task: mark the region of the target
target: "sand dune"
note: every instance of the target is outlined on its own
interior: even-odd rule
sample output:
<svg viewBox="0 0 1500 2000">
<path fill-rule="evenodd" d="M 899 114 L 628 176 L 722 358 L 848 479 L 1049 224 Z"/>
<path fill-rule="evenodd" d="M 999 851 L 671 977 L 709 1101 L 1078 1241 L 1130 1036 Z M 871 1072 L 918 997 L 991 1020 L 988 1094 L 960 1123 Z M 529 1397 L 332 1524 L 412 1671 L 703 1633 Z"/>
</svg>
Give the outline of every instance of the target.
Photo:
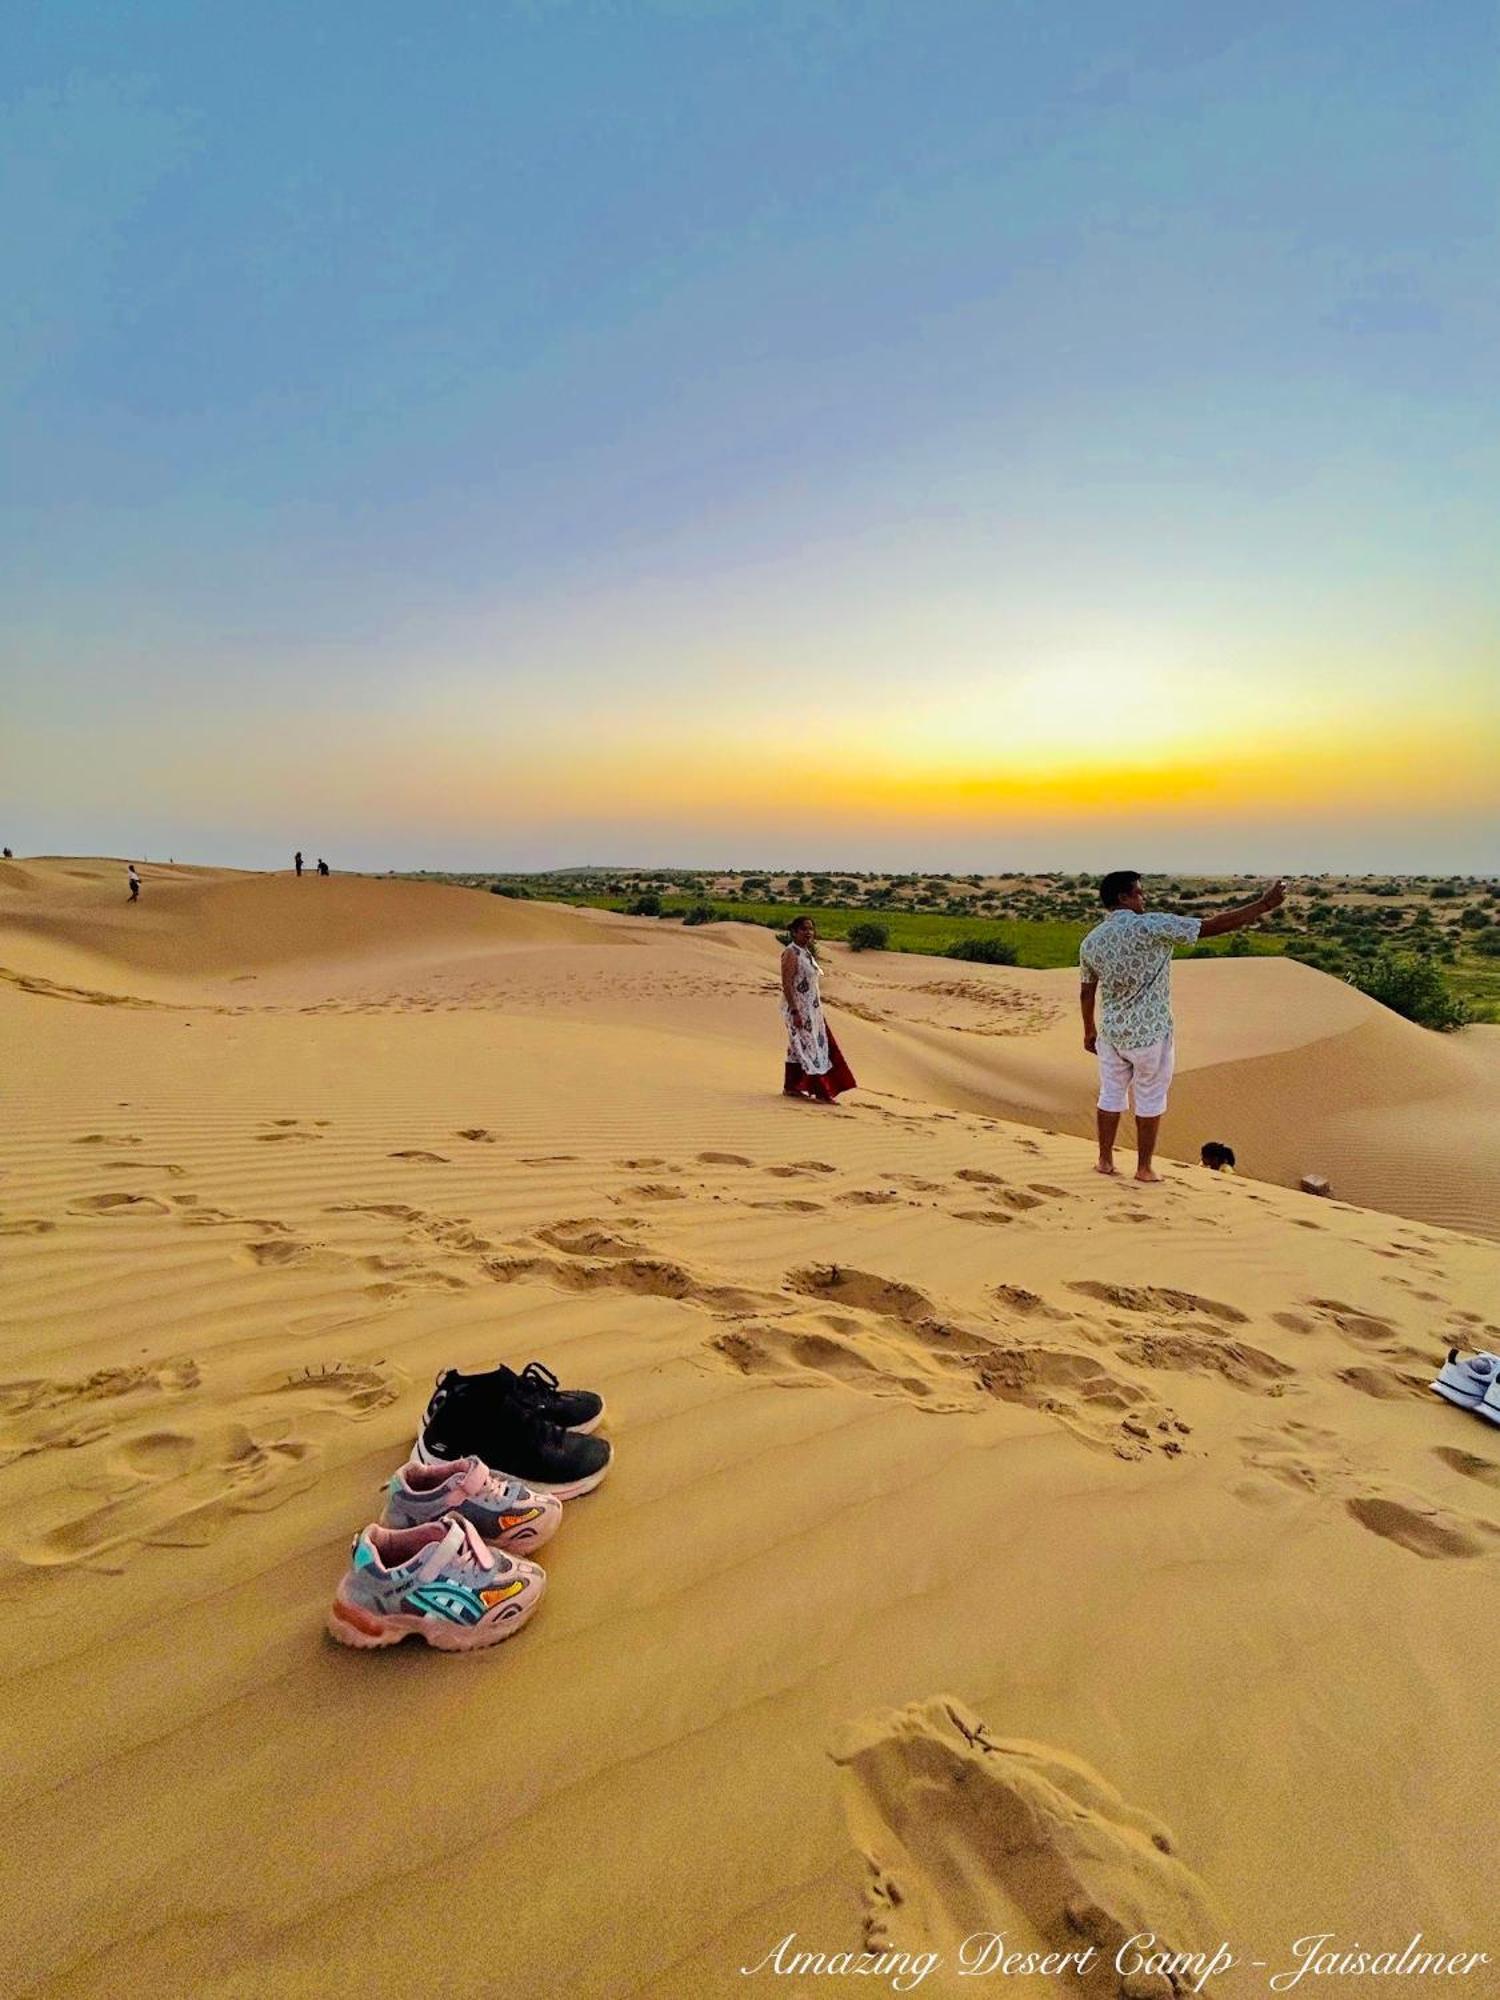
<svg viewBox="0 0 1500 2000">
<path fill-rule="evenodd" d="M 9 863 L 18 883 L 0 891 L 0 967 L 33 985 L 99 997 L 243 1007 L 480 1009 L 648 1028 L 774 1046 L 775 939 L 763 929 L 730 923 L 691 930 L 423 883 L 173 869 L 152 880 L 141 906 L 126 904 L 118 863 Z M 1452 1227 L 1500 1233 L 1500 1032 L 1480 1028 L 1445 1038 L 1401 1020 L 1350 987 L 1291 959 L 1186 962 L 1175 971 L 1180 1077 L 1163 1135 L 1164 1151 L 1190 1161 L 1209 1136 L 1234 1145 L 1244 1174 L 1293 1186 L 1309 1171 L 1329 1177 L 1341 1199 Z M 1092 1066 L 1081 1050 L 1074 974 L 973 966 L 915 956 L 853 953 L 828 944 L 829 997 L 858 1071 L 889 1093 L 1086 1137 L 1091 1128 Z"/>
<path fill-rule="evenodd" d="M 1462 1229 L 1181 1168 L 1153 1192 L 1091 1173 L 1071 977 L 830 954 L 829 995 L 867 1089 L 832 1113 L 778 1097 L 773 940 L 738 926 L 692 932 L 405 884 L 183 874 L 127 913 L 109 864 L 47 863 L 0 890 L 0 1015 L 13 1051 L 0 1211 L 0 1583 L 8 1610 L 4 1764 L 13 1839 L 38 1864 L 6 1888 L 4 1990 L 66 1996 L 403 1994 L 429 1972 L 451 1993 L 565 2000 L 835 1990 L 829 1980 L 741 1976 L 791 1934 L 808 1950 L 951 1950 L 965 1925 L 1058 1951 L 1144 1925 L 1187 1950 L 1221 1935 L 1272 1961 L 1308 1931 L 1496 1950 L 1472 1888 L 1497 1826 L 1481 1721 L 1492 1707 L 1500 1543 L 1500 1434 L 1425 1388 L 1447 1343 L 1500 1344 L 1489 1141 L 1444 1124 L 1483 1077 L 1487 1043 L 1428 1039 L 1304 968 L 1242 961 L 1181 967 L 1180 1143 L 1210 1119 L 1256 1160 L 1285 1137 L 1375 1163 L 1405 1119 L 1402 1200 L 1445 1204 Z M 440 1367 L 536 1357 L 607 1394 L 619 1463 L 548 1548 L 549 1598 L 526 1633 L 491 1656 L 347 1655 L 321 1636 L 328 1594 Z M 1024 2000 L 1121 1986 L 1007 1979 Z M 1265 1976 L 1237 1968 L 1209 1991 L 1263 1993 Z M 919 1990 L 972 1990 L 944 1965 Z M 1444 1145 L 1471 1174 L 1443 1181 Z"/>
</svg>

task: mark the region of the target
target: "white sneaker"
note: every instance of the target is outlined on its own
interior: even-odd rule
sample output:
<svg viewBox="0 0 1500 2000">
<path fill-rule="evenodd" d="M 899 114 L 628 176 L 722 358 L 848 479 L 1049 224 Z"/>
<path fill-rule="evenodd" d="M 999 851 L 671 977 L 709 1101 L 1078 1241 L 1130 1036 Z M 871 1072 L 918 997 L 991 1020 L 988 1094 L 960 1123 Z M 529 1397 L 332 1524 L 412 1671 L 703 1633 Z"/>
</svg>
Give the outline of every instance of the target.
<svg viewBox="0 0 1500 2000">
<path fill-rule="evenodd" d="M 1500 1360 L 1493 1356 L 1485 1357 L 1496 1362 L 1487 1391 L 1482 1401 L 1476 1406 L 1476 1413 L 1500 1427 Z"/>
<path fill-rule="evenodd" d="M 1495 1396 L 1500 1379 L 1500 1357 L 1485 1352 L 1461 1359 L 1458 1348 L 1452 1348 L 1431 1387 L 1438 1394 L 1459 1407 L 1475 1411 L 1488 1398 Z M 1495 1421 L 1500 1422 L 1500 1401 L 1495 1401 L 1492 1413 Z"/>
</svg>

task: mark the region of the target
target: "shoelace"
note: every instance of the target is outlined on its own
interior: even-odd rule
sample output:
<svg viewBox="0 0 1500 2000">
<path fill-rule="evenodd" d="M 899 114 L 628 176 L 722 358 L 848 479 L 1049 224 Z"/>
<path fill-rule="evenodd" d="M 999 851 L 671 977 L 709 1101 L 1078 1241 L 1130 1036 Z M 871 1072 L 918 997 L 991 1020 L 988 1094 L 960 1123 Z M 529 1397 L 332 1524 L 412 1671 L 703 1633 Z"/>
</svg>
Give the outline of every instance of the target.
<svg viewBox="0 0 1500 2000">
<path fill-rule="evenodd" d="M 517 1379 L 523 1392 L 540 1400 L 550 1401 L 557 1393 L 560 1387 L 559 1378 L 538 1361 L 533 1361 L 526 1366 Z"/>
</svg>

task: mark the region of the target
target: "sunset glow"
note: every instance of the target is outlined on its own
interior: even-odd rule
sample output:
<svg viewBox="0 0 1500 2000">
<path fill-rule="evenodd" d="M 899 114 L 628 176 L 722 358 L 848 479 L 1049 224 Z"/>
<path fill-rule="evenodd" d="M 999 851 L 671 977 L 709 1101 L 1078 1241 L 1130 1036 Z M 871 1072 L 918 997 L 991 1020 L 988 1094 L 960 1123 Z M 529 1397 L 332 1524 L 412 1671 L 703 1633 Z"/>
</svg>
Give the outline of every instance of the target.
<svg viewBox="0 0 1500 2000">
<path fill-rule="evenodd" d="M 1236 10 L 939 5 L 797 12 L 735 4 L 611 10 L 496 6 L 433 26 L 381 4 L 342 42 L 280 14 L 226 67 L 210 10 L 35 13 L 8 84 L 10 286 L 22 330 L 5 367 L 4 836 L 19 851 L 107 851 L 279 866 L 298 842 L 365 867 L 626 863 L 1085 867 L 1132 828 L 1146 866 L 1484 870 L 1500 846 L 1500 573 L 1492 49 L 1478 13 L 1334 6 L 1254 25 Z"/>
</svg>

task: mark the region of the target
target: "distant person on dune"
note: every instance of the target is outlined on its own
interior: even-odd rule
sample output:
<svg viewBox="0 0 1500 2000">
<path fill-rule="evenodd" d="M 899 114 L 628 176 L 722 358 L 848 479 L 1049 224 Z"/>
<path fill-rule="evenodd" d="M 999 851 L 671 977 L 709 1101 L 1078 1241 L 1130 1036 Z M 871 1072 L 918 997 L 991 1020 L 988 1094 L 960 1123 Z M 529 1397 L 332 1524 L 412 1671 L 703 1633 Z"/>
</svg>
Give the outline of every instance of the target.
<svg viewBox="0 0 1500 2000">
<path fill-rule="evenodd" d="M 294 863 L 295 873 L 298 878 L 302 876 L 304 868 L 304 860 L 302 852 L 299 849 L 294 856 Z"/>
<path fill-rule="evenodd" d="M 319 877 L 328 877 L 330 874 L 329 866 L 324 859 L 319 858 L 316 865 L 316 870 Z"/>
<path fill-rule="evenodd" d="M 141 883 L 140 877 L 134 863 L 130 863 L 127 869 L 127 879 L 129 887 L 129 900 L 133 903 L 139 899 Z"/>
<path fill-rule="evenodd" d="M 788 1034 L 783 1093 L 831 1105 L 842 1092 L 856 1087 L 856 1082 L 824 1017 L 819 990 L 821 968 L 815 952 L 816 932 L 812 918 L 799 915 L 790 926 L 790 941 L 781 958 L 782 1013 Z"/>
<path fill-rule="evenodd" d="M 13 858 L 12 850 L 7 846 L 3 850 L 3 859 L 8 860 Z"/>
<path fill-rule="evenodd" d="M 1114 871 L 1104 876 L 1098 893 L 1107 915 L 1083 940 L 1080 947 L 1081 997 L 1085 1049 L 1098 1057 L 1100 1086 L 1097 1103 L 1098 1173 L 1115 1175 L 1113 1151 L 1121 1116 L 1133 1101 L 1137 1135 L 1137 1182 L 1153 1184 L 1163 1179 L 1153 1168 L 1154 1147 L 1174 1070 L 1175 1054 L 1170 995 L 1170 971 L 1173 945 L 1225 934 L 1253 924 L 1282 904 L 1286 886 L 1277 881 L 1257 900 L 1205 919 L 1147 911 L 1141 875 L 1134 871 Z"/>
</svg>

